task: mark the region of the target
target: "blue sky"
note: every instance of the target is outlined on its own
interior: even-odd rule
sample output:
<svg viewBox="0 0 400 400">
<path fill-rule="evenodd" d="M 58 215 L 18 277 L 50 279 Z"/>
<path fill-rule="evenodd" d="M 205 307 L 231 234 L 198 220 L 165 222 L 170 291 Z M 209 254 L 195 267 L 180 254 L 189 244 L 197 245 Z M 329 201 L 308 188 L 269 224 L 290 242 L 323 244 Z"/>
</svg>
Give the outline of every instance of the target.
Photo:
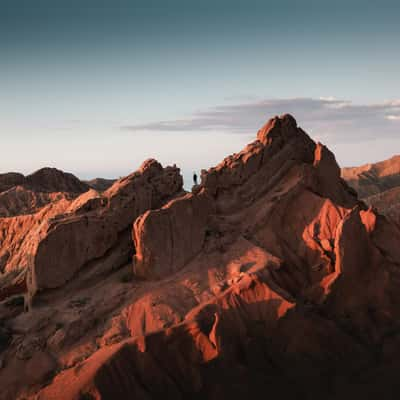
<svg viewBox="0 0 400 400">
<path fill-rule="evenodd" d="M 396 1 L 271 1 L 205 0 L 201 1 L 69 0 L 0 0 L 0 141 L 3 150 L 0 171 L 18 170 L 27 173 L 45 165 L 56 166 L 85 178 L 97 176 L 113 177 L 123 175 L 137 168 L 143 159 L 154 157 L 165 163 L 178 163 L 186 173 L 211 166 L 228 154 L 237 151 L 253 138 L 260 125 L 276 113 L 291 112 L 306 131 L 331 147 L 343 166 L 378 160 L 400 152 L 400 23 L 400 3 Z"/>
</svg>

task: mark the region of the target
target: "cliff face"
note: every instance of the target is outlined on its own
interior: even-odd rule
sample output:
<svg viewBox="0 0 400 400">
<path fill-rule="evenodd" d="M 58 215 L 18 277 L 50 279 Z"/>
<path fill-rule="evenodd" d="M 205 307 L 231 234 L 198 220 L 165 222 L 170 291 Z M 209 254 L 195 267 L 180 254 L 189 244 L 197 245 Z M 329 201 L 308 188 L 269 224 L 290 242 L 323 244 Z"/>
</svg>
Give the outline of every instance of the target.
<svg viewBox="0 0 400 400">
<path fill-rule="evenodd" d="M 46 222 L 29 241 L 32 245 L 25 268 L 28 272 L 26 295 L 30 311 L 22 314 L 22 306 L 12 303 L 9 298 L 0 305 L 7 344 L 3 349 L 0 382 L 4 389 L 1 398 L 73 399 L 90 398 L 104 399 L 127 398 L 154 399 L 224 399 L 265 394 L 291 399 L 368 397 L 376 393 L 385 398 L 395 398 L 399 344 L 400 295 L 397 289 L 400 231 L 397 226 L 365 205 L 341 177 L 334 155 L 324 145 L 314 143 L 290 115 L 272 118 L 257 134 L 257 140 L 202 174 L 201 183 L 190 193 L 182 193 L 182 179 L 176 167 L 163 168 L 154 160 L 146 161 L 139 171 L 117 182 L 102 195 L 79 197 Z M 10 247 L 10 258 L 19 253 Z"/>
<path fill-rule="evenodd" d="M 2 275 L 0 281 L 0 300 L 12 294 L 18 294 L 26 291 L 26 276 L 27 266 L 32 254 L 35 250 L 33 237 L 41 237 L 46 228 L 48 222 L 54 217 L 67 211 L 76 198 L 85 193 L 84 197 L 88 198 L 96 195 L 93 191 L 89 193 L 89 187 L 71 174 L 65 173 L 53 168 L 43 168 L 28 176 L 16 173 L 0 174 L 0 271 Z"/>
</svg>

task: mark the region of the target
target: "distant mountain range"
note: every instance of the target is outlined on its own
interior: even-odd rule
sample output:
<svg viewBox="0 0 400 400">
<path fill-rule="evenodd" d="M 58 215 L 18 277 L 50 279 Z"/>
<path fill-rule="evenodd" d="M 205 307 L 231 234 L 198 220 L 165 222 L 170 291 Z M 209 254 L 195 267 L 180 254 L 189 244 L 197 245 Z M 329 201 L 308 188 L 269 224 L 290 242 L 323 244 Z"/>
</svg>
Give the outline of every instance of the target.
<svg viewBox="0 0 400 400">
<path fill-rule="evenodd" d="M 342 176 L 358 193 L 359 197 L 369 205 L 376 207 L 381 213 L 390 217 L 400 224 L 400 156 L 397 155 L 387 160 L 371 164 L 367 164 L 359 167 L 345 168 L 342 169 Z"/>
</svg>

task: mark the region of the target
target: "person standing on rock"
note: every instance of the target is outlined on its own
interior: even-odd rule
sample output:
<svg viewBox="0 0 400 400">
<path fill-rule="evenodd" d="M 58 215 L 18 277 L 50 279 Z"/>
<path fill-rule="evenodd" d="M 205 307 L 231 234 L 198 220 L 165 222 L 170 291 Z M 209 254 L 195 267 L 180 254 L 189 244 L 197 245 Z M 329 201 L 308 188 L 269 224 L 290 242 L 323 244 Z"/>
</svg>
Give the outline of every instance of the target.
<svg viewBox="0 0 400 400">
<path fill-rule="evenodd" d="M 197 175 L 195 171 L 193 174 L 193 179 L 194 185 L 198 185 L 197 179 Z"/>
</svg>

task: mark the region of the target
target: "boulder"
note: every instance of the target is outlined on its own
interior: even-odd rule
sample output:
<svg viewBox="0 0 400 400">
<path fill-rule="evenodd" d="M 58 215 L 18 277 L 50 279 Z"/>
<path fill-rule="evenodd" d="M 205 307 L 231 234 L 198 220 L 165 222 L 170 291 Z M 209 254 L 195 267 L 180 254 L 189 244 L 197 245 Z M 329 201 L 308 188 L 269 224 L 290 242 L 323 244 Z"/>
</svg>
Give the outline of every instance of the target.
<svg viewBox="0 0 400 400">
<path fill-rule="evenodd" d="M 162 278 L 170 275 L 182 268 L 201 251 L 206 239 L 210 216 L 215 212 L 215 206 L 212 198 L 203 191 L 197 195 L 189 194 L 171 201 L 160 209 L 148 211 L 137 219 L 133 227 L 133 238 L 135 245 L 136 253 L 134 257 L 134 274 L 140 277 L 153 278 Z"/>
</svg>

